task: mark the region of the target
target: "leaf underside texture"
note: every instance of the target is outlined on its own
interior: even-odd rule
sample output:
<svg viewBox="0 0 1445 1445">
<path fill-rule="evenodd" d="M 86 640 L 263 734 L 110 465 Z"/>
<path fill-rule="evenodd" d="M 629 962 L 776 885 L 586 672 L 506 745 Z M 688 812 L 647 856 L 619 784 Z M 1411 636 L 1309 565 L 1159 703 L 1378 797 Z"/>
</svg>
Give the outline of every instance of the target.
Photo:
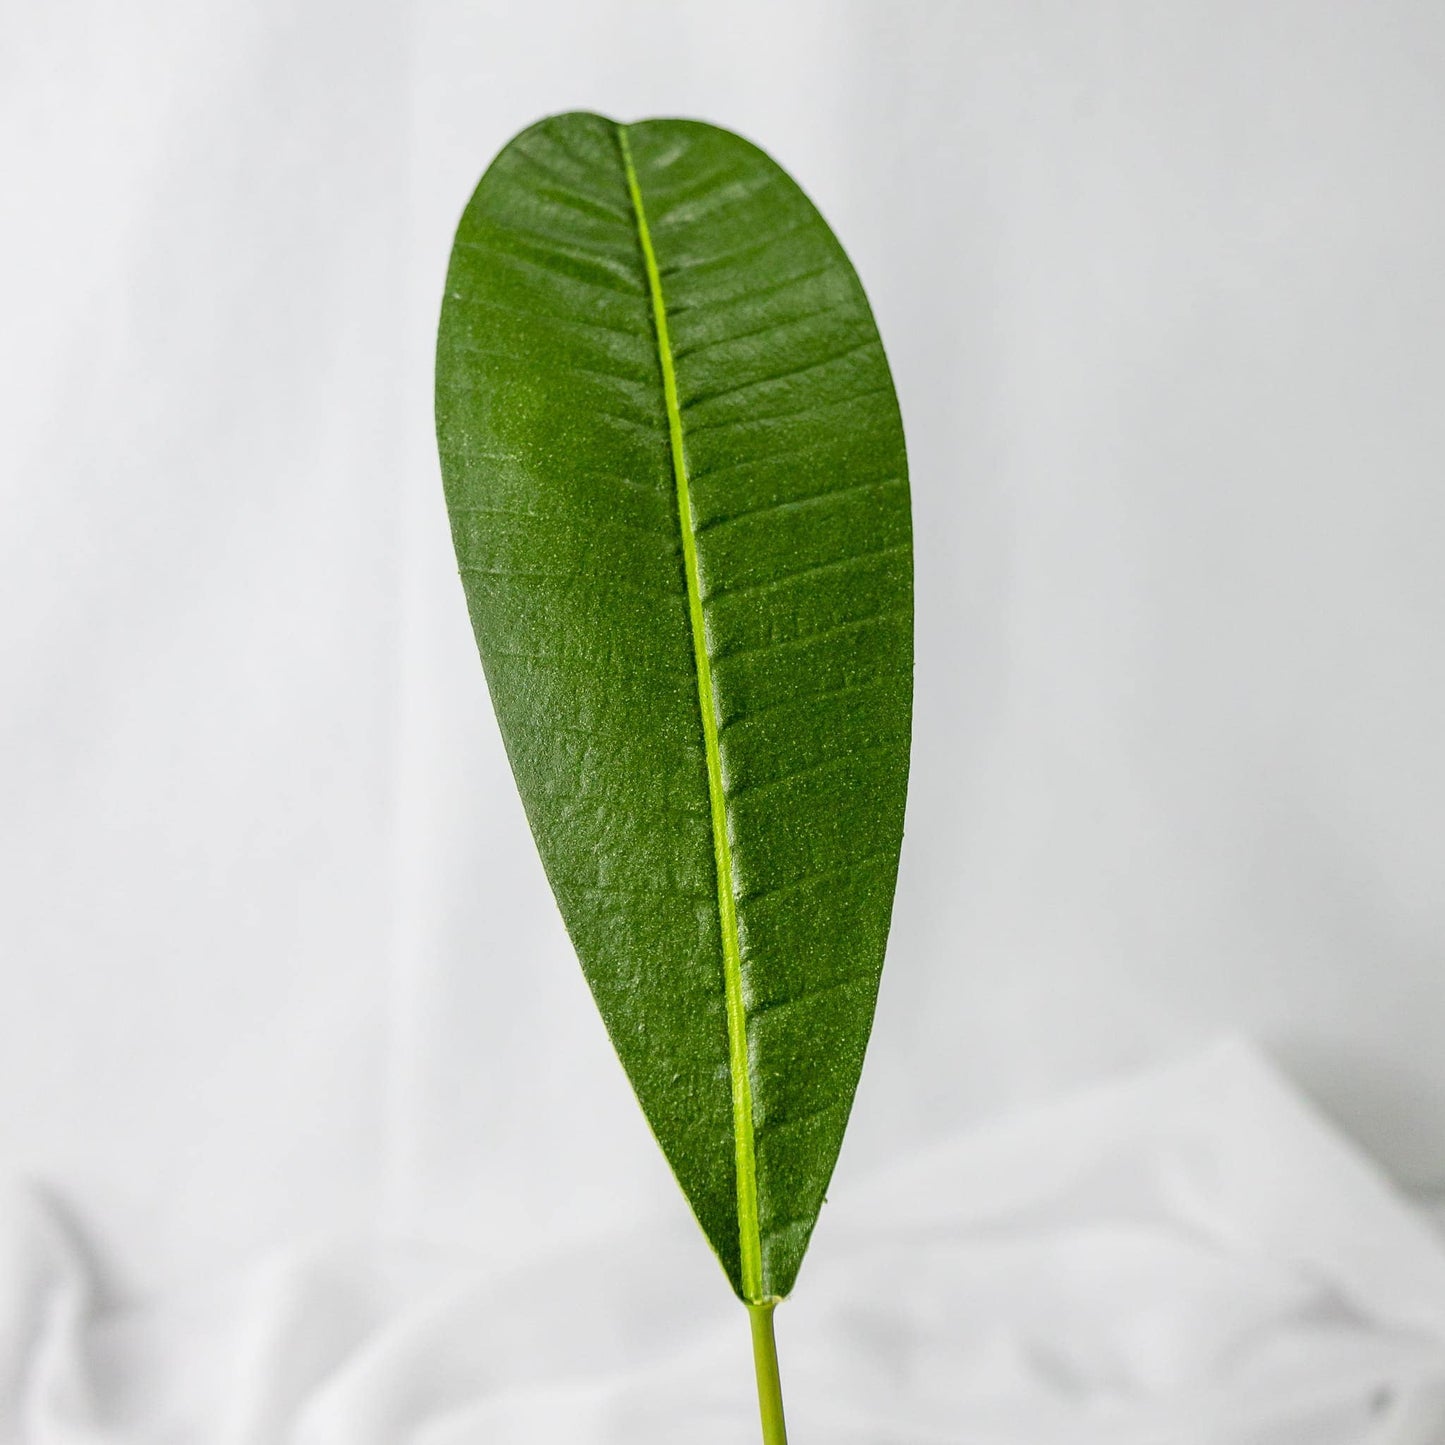
<svg viewBox="0 0 1445 1445">
<path fill-rule="evenodd" d="M 733 134 L 696 122 L 660 119 L 626 126 L 580 112 L 547 119 L 516 137 L 488 169 L 463 216 L 452 253 L 437 349 L 438 440 L 457 556 L 493 704 L 538 848 L 591 990 L 652 1128 L 737 1293 L 756 1302 L 791 1290 L 836 1160 L 872 1022 L 895 885 L 907 780 L 912 682 L 912 558 L 906 459 L 893 385 L 866 298 L 844 251 L 806 197 L 770 158 Z"/>
</svg>

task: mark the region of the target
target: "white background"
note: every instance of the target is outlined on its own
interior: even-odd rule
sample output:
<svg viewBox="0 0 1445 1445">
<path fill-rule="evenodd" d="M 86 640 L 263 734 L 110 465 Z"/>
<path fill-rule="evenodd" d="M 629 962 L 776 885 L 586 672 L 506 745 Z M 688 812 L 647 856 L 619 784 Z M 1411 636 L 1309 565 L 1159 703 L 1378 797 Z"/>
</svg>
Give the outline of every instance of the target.
<svg viewBox="0 0 1445 1445">
<path fill-rule="evenodd" d="M 872 298 L 901 393 L 914 475 L 919 633 L 914 777 L 896 923 L 873 1047 L 836 1186 L 960 1124 L 1125 1066 L 1170 1058 L 1224 1028 L 1249 1032 L 1408 1185 L 1445 1184 L 1445 403 L 1445 13 L 1434 0 L 1122 3 L 542 0 L 527 4 L 13 0 L 0 25 L 0 1174 L 39 1181 L 91 1242 L 112 1296 L 176 1288 L 287 1241 L 351 1232 L 455 1243 L 492 1260 L 679 1204 L 608 1048 L 537 864 L 490 714 L 451 558 L 430 432 L 430 349 L 452 227 L 485 162 L 519 127 L 552 110 L 700 115 L 761 141 L 810 191 L 848 246 Z"/>
</svg>

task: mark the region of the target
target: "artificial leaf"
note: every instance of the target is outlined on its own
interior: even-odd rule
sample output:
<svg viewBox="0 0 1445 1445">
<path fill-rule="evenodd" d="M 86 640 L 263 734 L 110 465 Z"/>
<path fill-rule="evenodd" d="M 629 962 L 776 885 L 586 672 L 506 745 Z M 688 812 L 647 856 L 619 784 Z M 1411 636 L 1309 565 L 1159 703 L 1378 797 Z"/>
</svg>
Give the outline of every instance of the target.
<svg viewBox="0 0 1445 1445">
<path fill-rule="evenodd" d="M 695 121 L 657 120 L 625 125 L 580 112 L 547 119 L 518 135 L 493 162 L 464 212 L 452 252 L 439 331 L 436 398 L 439 447 L 457 557 L 493 705 L 540 854 L 589 985 L 651 1126 L 736 1291 L 751 1303 L 784 1296 L 793 1284 L 839 1150 L 872 1022 L 894 891 L 906 796 L 912 681 L 912 537 L 903 437 L 890 374 L 866 298 L 844 251 L 811 203 L 775 162 L 736 135 Z"/>
</svg>

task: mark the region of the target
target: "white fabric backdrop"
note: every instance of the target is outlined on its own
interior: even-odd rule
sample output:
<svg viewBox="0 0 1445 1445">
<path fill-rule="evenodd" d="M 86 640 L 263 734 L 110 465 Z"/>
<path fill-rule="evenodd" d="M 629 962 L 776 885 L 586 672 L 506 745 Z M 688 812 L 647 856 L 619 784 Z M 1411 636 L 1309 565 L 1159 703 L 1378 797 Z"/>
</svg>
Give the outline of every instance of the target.
<svg viewBox="0 0 1445 1445">
<path fill-rule="evenodd" d="M 802 1288 L 778 1316 L 793 1445 L 1440 1445 L 1445 1439 L 1445 1250 L 1431 1231 L 1245 1047 L 1230 1043 L 1172 1069 L 1107 1087 L 909 1156 L 837 1198 Z M 671 1209 L 497 1271 L 466 1252 L 377 1239 L 291 1245 L 188 1288 L 109 1307 L 97 1301 L 93 1268 L 52 1204 L 30 1192 L 0 1202 L 0 1440 L 19 1445 L 668 1445 L 739 1445 L 758 1436 L 744 1319 L 682 1211 Z"/>
<path fill-rule="evenodd" d="M 966 1122 L 1237 1027 L 1254 1036 L 1406 1184 L 1445 1183 L 1445 830 L 1445 588 L 1439 563 L 1445 430 L 1445 12 L 1428 0 L 1128 3 L 536 0 L 531 4 L 33 0 L 0 14 L 0 1018 L 0 1172 L 41 1183 L 89 1243 L 104 1299 L 191 1288 L 272 1250 L 346 1233 L 464 1247 L 482 1267 L 676 1207 L 673 1187 L 605 1043 L 535 860 L 493 727 L 449 554 L 430 435 L 430 343 L 452 225 L 485 161 L 523 123 L 558 108 L 703 115 L 760 139 L 810 191 L 848 244 L 878 311 L 909 426 L 918 540 L 919 669 L 915 775 L 894 945 L 869 1066 L 835 1190 Z"/>
</svg>

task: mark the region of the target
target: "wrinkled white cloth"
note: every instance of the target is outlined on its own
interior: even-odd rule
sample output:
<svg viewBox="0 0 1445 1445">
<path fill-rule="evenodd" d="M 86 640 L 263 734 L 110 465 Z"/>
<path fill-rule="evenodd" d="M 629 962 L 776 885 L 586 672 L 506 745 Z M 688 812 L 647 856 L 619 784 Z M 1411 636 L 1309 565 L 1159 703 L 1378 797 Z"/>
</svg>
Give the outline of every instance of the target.
<svg viewBox="0 0 1445 1445">
<path fill-rule="evenodd" d="M 777 1314 L 791 1435 L 798 1445 L 1427 1445 L 1445 1440 L 1445 1251 L 1432 1228 L 1249 1047 L 1230 1041 L 1178 1067 L 1106 1086 L 946 1142 L 837 1197 L 826 1209 L 796 1295 Z M 107 1308 L 98 1302 L 81 1246 L 39 1196 L 12 1198 L 0 1292 L 0 1439 L 31 1445 L 619 1445 L 734 1445 L 757 1437 L 746 1324 L 681 1205 L 667 1218 L 576 1243 L 499 1276 L 442 1253 L 359 1239 L 277 1256 L 207 1291 Z"/>
</svg>

